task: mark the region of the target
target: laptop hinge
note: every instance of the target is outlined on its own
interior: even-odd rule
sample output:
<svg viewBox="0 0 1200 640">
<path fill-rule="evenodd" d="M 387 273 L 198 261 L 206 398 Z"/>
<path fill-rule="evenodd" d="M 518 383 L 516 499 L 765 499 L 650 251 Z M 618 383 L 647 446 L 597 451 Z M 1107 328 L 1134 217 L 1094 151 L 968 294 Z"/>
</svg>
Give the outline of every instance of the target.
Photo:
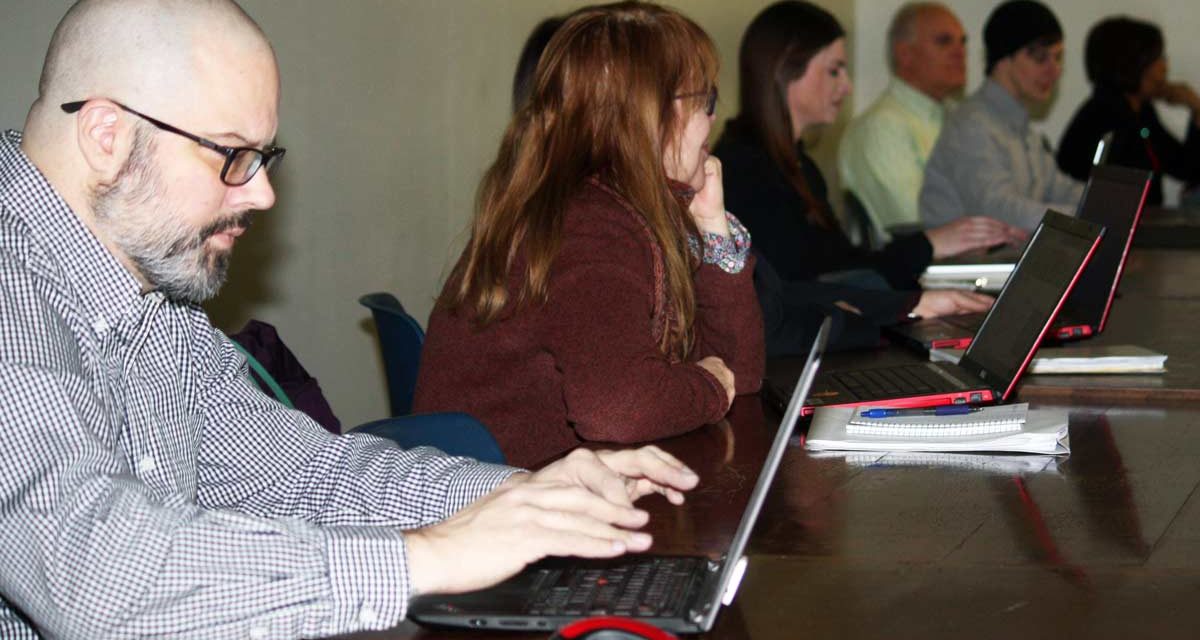
<svg viewBox="0 0 1200 640">
<path fill-rule="evenodd" d="M 746 570 L 747 564 L 747 558 L 744 554 L 737 561 L 736 565 L 733 569 L 721 599 L 723 606 L 730 606 L 734 599 Z"/>
<path fill-rule="evenodd" d="M 688 617 L 694 623 L 701 625 L 706 617 L 714 614 L 714 609 L 719 608 L 718 599 L 713 597 L 721 587 L 721 579 L 724 574 L 724 569 L 726 562 L 726 554 L 717 559 L 708 559 L 705 568 L 705 572 L 700 585 L 695 590 L 695 596 L 688 611 Z"/>
</svg>

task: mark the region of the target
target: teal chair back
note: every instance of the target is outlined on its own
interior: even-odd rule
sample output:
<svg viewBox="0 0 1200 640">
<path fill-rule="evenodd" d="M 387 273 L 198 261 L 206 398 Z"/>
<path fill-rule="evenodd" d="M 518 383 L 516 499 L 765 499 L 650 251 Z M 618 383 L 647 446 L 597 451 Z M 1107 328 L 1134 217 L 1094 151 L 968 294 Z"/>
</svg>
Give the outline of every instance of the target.
<svg viewBox="0 0 1200 640">
<path fill-rule="evenodd" d="M 377 328 L 388 387 L 391 415 L 398 416 L 411 414 L 413 395 L 420 363 L 420 355 L 424 340 L 424 332 L 415 319 L 407 313 L 399 301 L 391 293 L 377 292 L 359 297 L 359 303 L 371 310 Z"/>
<path fill-rule="evenodd" d="M 484 425 L 466 413 L 447 413 L 423 414 L 394 417 L 365 424 L 352 431 L 370 434 L 389 439 L 406 449 L 422 446 L 433 446 L 450 455 L 471 457 L 483 462 L 505 464 L 505 458 L 498 444 Z"/>
</svg>

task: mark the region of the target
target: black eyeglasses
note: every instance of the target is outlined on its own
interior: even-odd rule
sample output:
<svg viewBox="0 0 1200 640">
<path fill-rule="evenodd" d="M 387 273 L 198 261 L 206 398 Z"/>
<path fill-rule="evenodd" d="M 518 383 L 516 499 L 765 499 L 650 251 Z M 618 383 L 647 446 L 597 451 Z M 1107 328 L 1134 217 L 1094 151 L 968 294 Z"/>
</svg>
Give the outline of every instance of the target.
<svg viewBox="0 0 1200 640">
<path fill-rule="evenodd" d="M 718 98 L 718 90 L 715 86 L 707 91 L 695 92 L 673 96 L 677 99 L 685 99 L 706 96 L 705 111 L 706 116 L 713 116 L 715 113 L 716 105 Z"/>
<path fill-rule="evenodd" d="M 249 182 L 261 168 L 269 172 L 286 153 L 286 149 L 272 146 L 262 149 L 247 147 L 230 147 L 221 145 L 173 126 L 130 108 L 118 102 L 109 100 L 120 108 L 145 120 L 162 130 L 182 136 L 204 147 L 222 154 L 226 159 L 220 173 L 222 182 L 230 186 L 240 186 Z M 78 112 L 88 101 L 76 101 L 62 104 L 61 108 L 65 113 L 72 114 Z"/>
</svg>

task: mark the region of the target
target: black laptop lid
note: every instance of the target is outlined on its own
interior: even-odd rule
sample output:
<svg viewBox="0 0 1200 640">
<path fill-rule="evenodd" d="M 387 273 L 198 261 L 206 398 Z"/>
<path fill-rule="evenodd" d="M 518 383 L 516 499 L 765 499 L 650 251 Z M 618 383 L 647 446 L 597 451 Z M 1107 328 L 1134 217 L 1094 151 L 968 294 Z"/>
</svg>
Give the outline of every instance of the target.
<svg viewBox="0 0 1200 640">
<path fill-rule="evenodd" d="M 1045 334 L 1065 296 L 1103 232 L 1100 225 L 1048 210 L 960 362 L 961 366 L 977 376 L 1004 398 Z"/>
<path fill-rule="evenodd" d="M 1103 225 L 1107 231 L 1064 306 L 1062 313 L 1074 320 L 1088 322 L 1099 329 L 1112 296 L 1132 237 L 1133 227 L 1140 214 L 1151 178 L 1151 172 L 1112 165 L 1095 166 L 1081 201 L 1079 218 Z"/>
</svg>

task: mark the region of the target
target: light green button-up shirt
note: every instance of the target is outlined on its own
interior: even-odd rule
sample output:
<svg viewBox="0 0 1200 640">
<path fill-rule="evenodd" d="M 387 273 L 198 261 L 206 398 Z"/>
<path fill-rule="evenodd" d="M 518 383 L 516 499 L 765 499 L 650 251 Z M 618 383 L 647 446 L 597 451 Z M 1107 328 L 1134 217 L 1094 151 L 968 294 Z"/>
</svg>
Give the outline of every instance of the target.
<svg viewBox="0 0 1200 640">
<path fill-rule="evenodd" d="M 889 88 L 872 106 L 853 121 L 845 131 L 839 149 L 839 168 L 843 186 L 854 193 L 864 205 L 872 222 L 878 230 L 885 232 L 888 227 L 921 223 L 918 200 L 927 160 L 942 127 L 944 106 L 900 79 L 894 77 Z"/>
</svg>

